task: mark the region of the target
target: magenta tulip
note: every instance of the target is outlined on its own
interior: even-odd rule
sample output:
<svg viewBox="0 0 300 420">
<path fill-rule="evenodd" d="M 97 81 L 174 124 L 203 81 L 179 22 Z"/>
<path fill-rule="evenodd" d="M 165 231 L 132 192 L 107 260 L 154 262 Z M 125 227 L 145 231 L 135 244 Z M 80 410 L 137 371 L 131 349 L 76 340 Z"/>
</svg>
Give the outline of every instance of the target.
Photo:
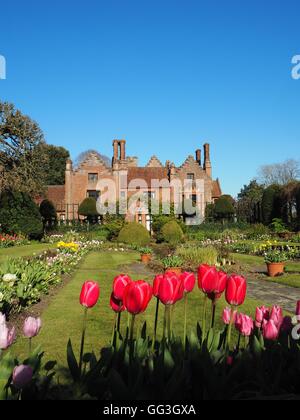
<svg viewBox="0 0 300 420">
<path fill-rule="evenodd" d="M 290 333 L 292 331 L 293 327 L 292 318 L 289 316 L 285 316 L 287 317 L 284 317 L 281 327 L 281 331 L 288 333 Z"/>
<path fill-rule="evenodd" d="M 236 317 L 236 319 L 235 324 L 236 328 L 241 335 L 245 337 L 250 337 L 253 331 L 254 327 L 254 323 L 251 317 L 248 316 L 243 314 L 238 314 Z"/>
<path fill-rule="evenodd" d="M 25 319 L 23 330 L 24 334 L 24 336 L 30 339 L 36 337 L 39 333 L 41 329 L 42 325 L 41 319 L 39 318 L 37 318 L 29 317 Z"/>
<path fill-rule="evenodd" d="M 299 321 L 300 319 L 300 301 L 297 301 L 296 311 L 295 315 L 299 317 Z"/>
<path fill-rule="evenodd" d="M 232 306 L 239 306 L 243 304 L 245 300 L 246 296 L 247 286 L 246 279 L 242 276 L 233 275 L 229 277 L 227 285 L 226 294 L 226 299 L 228 303 Z"/>
<path fill-rule="evenodd" d="M 268 340 L 272 341 L 276 341 L 278 339 L 280 330 L 276 325 L 274 321 L 272 320 L 266 321 L 268 320 L 264 320 L 263 323 L 262 327 L 263 331 L 263 337 Z"/>
<path fill-rule="evenodd" d="M 270 314 L 270 321 L 271 319 L 279 330 L 283 322 L 283 311 L 281 307 L 275 305 L 275 306 L 272 307 Z"/>
<path fill-rule="evenodd" d="M 237 311 L 234 311 L 233 314 L 232 313 L 232 310 L 229 308 L 225 308 L 223 312 L 223 314 L 222 318 L 225 325 L 229 325 L 232 319 L 232 316 L 233 315 L 233 322 L 235 322 L 237 313 Z"/>
<path fill-rule="evenodd" d="M 122 302 L 123 298 L 124 291 L 127 285 L 132 282 L 132 279 L 127 275 L 122 274 L 115 277 L 115 278 L 113 282 L 113 292 L 115 299 L 116 299 Z"/>
<path fill-rule="evenodd" d="M 270 310 L 264 306 L 260 307 L 257 307 L 256 309 L 255 322 L 255 326 L 259 329 L 261 328 L 264 320 L 269 320 L 270 316 Z"/>
<path fill-rule="evenodd" d="M 90 308 L 94 307 L 97 303 L 100 295 L 100 288 L 98 284 L 98 283 L 91 281 L 87 281 L 83 284 L 80 296 L 80 304 L 86 308 Z"/>
<path fill-rule="evenodd" d="M 31 366 L 25 365 L 21 365 L 14 368 L 12 377 L 13 379 L 13 384 L 16 388 L 21 389 L 25 388 L 31 381 L 33 376 L 33 370 Z"/>
</svg>

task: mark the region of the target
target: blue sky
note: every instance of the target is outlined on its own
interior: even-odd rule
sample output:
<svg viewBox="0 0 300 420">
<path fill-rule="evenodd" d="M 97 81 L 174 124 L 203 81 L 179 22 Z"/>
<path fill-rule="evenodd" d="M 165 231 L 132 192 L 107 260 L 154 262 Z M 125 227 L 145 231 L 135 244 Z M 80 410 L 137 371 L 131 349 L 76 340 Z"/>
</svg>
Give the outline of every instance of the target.
<svg viewBox="0 0 300 420">
<path fill-rule="evenodd" d="M 181 0 L 141 1 L 125 0 L 48 1 L 20 0 L 1 4 L 1 19 L 0 55 L 5 56 L 7 63 L 7 80 L 0 80 L 0 99 L 11 102 L 39 123 L 45 134 L 47 142 L 68 148 L 74 158 L 87 148 L 94 148 L 111 157 L 113 138 L 127 139 L 127 154 L 139 156 L 143 165 L 154 152 L 164 162 L 168 159 L 180 164 L 207 140 L 212 146 L 213 175 L 220 178 L 224 192 L 236 195 L 244 183 L 255 176 L 259 165 L 277 162 L 289 158 L 299 159 L 300 122 L 300 81 L 291 79 L 292 56 L 300 53 L 300 32 L 299 27 L 300 5 L 298 0 L 285 1 Z"/>
</svg>

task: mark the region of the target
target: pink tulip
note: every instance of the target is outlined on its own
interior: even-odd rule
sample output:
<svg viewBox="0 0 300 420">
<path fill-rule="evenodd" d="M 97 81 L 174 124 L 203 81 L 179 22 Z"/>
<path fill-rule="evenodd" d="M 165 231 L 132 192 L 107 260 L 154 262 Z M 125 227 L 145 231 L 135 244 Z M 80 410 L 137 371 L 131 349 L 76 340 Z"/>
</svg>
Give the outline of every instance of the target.
<svg viewBox="0 0 300 420">
<path fill-rule="evenodd" d="M 264 306 L 260 307 L 257 307 L 256 309 L 255 322 L 255 326 L 260 329 L 264 320 L 269 320 L 270 314 L 270 310 Z"/>
<path fill-rule="evenodd" d="M 13 384 L 16 388 L 21 389 L 25 388 L 31 381 L 33 376 L 33 370 L 31 366 L 25 365 L 22 365 L 15 367 L 13 371 Z"/>
<path fill-rule="evenodd" d="M 296 312 L 296 316 L 298 316 L 300 320 L 300 301 L 297 301 Z"/>
<path fill-rule="evenodd" d="M 283 322 L 283 312 L 281 307 L 275 305 L 275 306 L 272 307 L 270 315 L 270 321 L 271 319 L 279 330 Z"/>
<path fill-rule="evenodd" d="M 40 318 L 37 318 L 29 317 L 25 320 L 23 329 L 24 335 L 24 336 L 30 339 L 37 336 L 39 333 L 42 326 L 42 323 Z"/>
<path fill-rule="evenodd" d="M 275 341 L 278 339 L 280 330 L 279 329 L 276 325 L 273 320 L 268 320 L 270 321 L 264 320 L 263 323 L 262 327 L 263 329 L 263 334 L 264 338 L 268 340 Z"/>
<path fill-rule="evenodd" d="M 254 323 L 251 317 L 248 316 L 243 314 L 238 314 L 236 318 L 235 325 L 240 334 L 246 337 L 250 337 L 254 328 Z"/>
<path fill-rule="evenodd" d="M 5 350 L 10 347 L 13 343 L 16 337 L 16 334 L 15 327 L 9 329 L 6 323 L 6 319 L 4 315 L 1 314 L 0 323 L 0 350 Z"/>
<path fill-rule="evenodd" d="M 100 295 L 100 289 L 99 284 L 93 281 L 87 281 L 83 284 L 80 296 L 80 304 L 86 308 L 90 308 L 94 307 L 97 303 Z"/>
<path fill-rule="evenodd" d="M 189 272 L 185 272 L 180 275 L 180 280 L 182 281 L 185 293 L 189 293 L 192 292 L 195 286 L 196 280 L 194 273 Z"/>
<path fill-rule="evenodd" d="M 229 325 L 231 321 L 232 315 L 232 310 L 229 308 L 225 308 L 223 312 L 223 314 L 222 318 L 225 325 Z M 233 321 L 234 323 L 236 319 L 237 311 L 234 311 L 233 314 Z"/>
</svg>

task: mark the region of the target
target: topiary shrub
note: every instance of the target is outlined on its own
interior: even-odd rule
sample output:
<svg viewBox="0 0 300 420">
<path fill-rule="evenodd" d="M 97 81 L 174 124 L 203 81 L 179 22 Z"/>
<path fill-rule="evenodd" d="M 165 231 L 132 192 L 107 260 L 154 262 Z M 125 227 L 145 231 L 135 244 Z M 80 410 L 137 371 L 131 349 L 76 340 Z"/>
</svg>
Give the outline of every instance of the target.
<svg viewBox="0 0 300 420">
<path fill-rule="evenodd" d="M 151 239 L 150 236 L 149 232 L 147 230 L 143 225 L 133 222 L 134 223 L 129 223 L 124 226 L 121 230 L 118 237 L 118 242 L 127 244 L 132 245 L 141 246 L 145 246 L 149 244 Z"/>
<path fill-rule="evenodd" d="M 1 229 L 4 233 L 13 234 L 20 234 L 24 235 L 30 239 L 40 240 L 43 236 L 43 227 L 42 218 L 38 207 L 29 195 L 25 193 L 8 191 L 9 192 L 3 192 L 0 196 L 0 221 Z"/>
<path fill-rule="evenodd" d="M 44 225 L 44 228 L 47 224 L 50 228 L 51 227 L 56 224 L 57 220 L 57 213 L 54 204 L 50 201 L 46 199 L 40 205 L 40 213 L 42 217 Z"/>
<path fill-rule="evenodd" d="M 86 217 L 87 219 L 90 223 L 93 223 L 98 220 L 99 214 L 97 210 L 97 203 L 95 199 L 91 197 L 88 197 L 90 198 L 86 198 L 80 205 L 78 211 L 79 215 Z"/>
<path fill-rule="evenodd" d="M 223 221 L 232 219 L 235 212 L 234 207 L 234 201 L 232 197 L 228 195 L 223 195 L 217 200 L 215 204 L 214 211 L 216 218 Z"/>
<path fill-rule="evenodd" d="M 183 231 L 176 221 L 170 221 L 163 226 L 162 231 L 163 240 L 171 245 L 175 246 L 183 241 L 184 237 Z"/>
<path fill-rule="evenodd" d="M 276 185 L 272 185 L 265 189 L 263 194 L 262 203 L 262 211 L 263 223 L 269 226 L 274 218 L 281 218 L 282 214 L 282 207 L 281 194 L 282 190 L 280 186 Z"/>
</svg>

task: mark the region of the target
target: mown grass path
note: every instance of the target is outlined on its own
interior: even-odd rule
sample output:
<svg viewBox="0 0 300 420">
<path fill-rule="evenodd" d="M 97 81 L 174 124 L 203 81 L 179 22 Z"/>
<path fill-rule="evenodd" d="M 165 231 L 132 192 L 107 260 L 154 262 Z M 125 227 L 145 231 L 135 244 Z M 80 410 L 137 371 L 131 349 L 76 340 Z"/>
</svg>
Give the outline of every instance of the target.
<svg viewBox="0 0 300 420">
<path fill-rule="evenodd" d="M 2 263 L 6 260 L 10 258 L 14 258 L 31 256 L 35 254 L 39 254 L 44 251 L 49 249 L 53 249 L 54 245 L 39 243 L 35 243 L 37 244 L 32 244 L 28 245 L 18 246 L 7 248 L 0 249 L 0 263 Z"/>
<path fill-rule="evenodd" d="M 110 308 L 109 303 L 113 278 L 119 273 L 127 273 L 136 280 L 142 278 L 152 282 L 154 275 L 138 262 L 140 257 L 138 253 L 100 252 L 94 252 L 89 254 L 76 271 L 69 282 L 59 292 L 52 300 L 42 314 L 43 328 L 40 335 L 34 341 L 35 346 L 40 344 L 45 351 L 47 360 L 57 360 L 60 365 L 66 366 L 66 347 L 69 337 L 72 341 L 77 355 L 78 354 L 82 323 L 82 308 L 79 304 L 79 295 L 82 284 L 85 280 L 89 279 L 99 282 L 101 293 L 98 305 L 89 312 L 89 316 L 86 347 L 87 351 L 94 351 L 98 356 L 101 349 L 109 343 L 111 338 L 114 315 Z M 197 322 L 202 320 L 203 295 L 197 288 L 189 295 L 188 316 L 188 333 L 196 327 Z M 156 299 L 152 299 L 148 309 L 145 313 L 137 317 L 136 328 L 140 329 L 144 321 L 147 321 L 149 335 L 152 334 Z M 181 336 L 183 332 L 183 303 L 179 302 L 175 307 L 173 325 L 175 334 Z M 26 355 L 28 342 L 21 338 L 13 347 L 13 352 L 17 354 Z M 261 301 L 248 299 L 241 310 L 254 315 L 256 305 L 262 304 Z M 221 312 L 225 305 L 225 301 L 221 299 L 217 312 L 218 323 L 221 319 Z M 162 331 L 163 309 L 160 305 L 159 335 Z M 122 327 L 124 332 L 127 324 L 127 314 L 122 314 Z M 209 324 L 209 315 L 207 321 Z"/>
</svg>

